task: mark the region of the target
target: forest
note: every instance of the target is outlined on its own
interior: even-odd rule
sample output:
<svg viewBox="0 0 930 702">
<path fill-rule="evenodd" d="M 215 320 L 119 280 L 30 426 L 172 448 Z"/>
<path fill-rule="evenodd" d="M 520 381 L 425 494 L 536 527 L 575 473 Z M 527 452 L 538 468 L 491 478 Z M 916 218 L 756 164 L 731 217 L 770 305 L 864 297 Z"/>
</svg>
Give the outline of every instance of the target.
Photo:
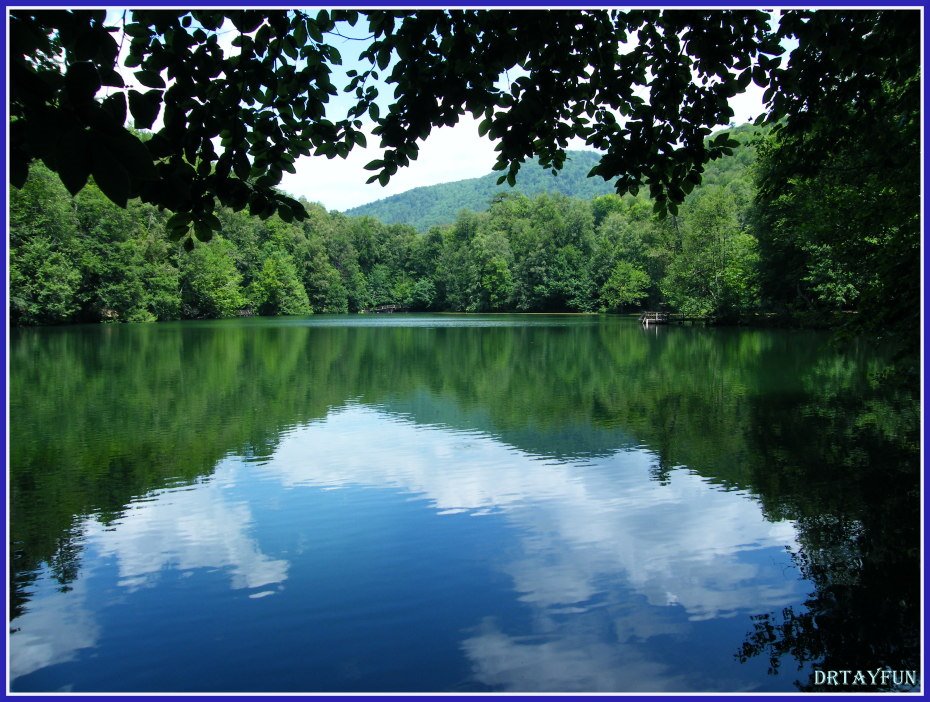
<svg viewBox="0 0 930 702">
<path fill-rule="evenodd" d="M 646 194 L 618 196 L 611 194 L 585 199 L 549 192 L 530 197 L 500 188 L 484 212 L 461 210 L 450 225 L 435 225 L 423 234 L 410 225 L 385 224 L 369 216 L 347 216 L 304 201 L 308 218 L 287 223 L 277 215 L 265 219 L 224 208 L 217 211 L 221 232 L 187 253 L 166 228 L 168 213 L 135 200 L 121 210 L 91 184 L 72 199 L 55 174 L 36 163 L 23 190 L 11 189 L 11 311 L 13 324 L 26 325 L 85 322 L 220 318 L 241 315 L 304 315 L 314 313 L 355 313 L 391 303 L 412 311 L 631 312 L 642 308 L 667 309 L 720 322 L 736 322 L 761 313 L 818 324 L 856 311 L 863 296 L 872 293 L 847 251 L 838 249 L 809 213 L 810 200 L 766 197 L 759 179 L 771 177 L 778 144 L 767 129 L 744 125 L 728 132 L 739 145 L 732 154 L 711 163 L 676 215 L 659 216 Z M 791 221 L 808 223 L 804 228 L 788 228 Z"/>
<path fill-rule="evenodd" d="M 113 667 L 123 665 L 152 691 L 276 687 L 292 669 L 288 690 L 409 689 L 435 669 L 438 689 L 459 690 L 473 666 L 458 635 L 493 611 L 512 641 L 533 641 L 529 657 L 505 655 L 526 681 L 529 659 L 571 672 L 590 657 L 594 688 L 627 689 L 602 677 L 654 645 L 662 665 L 645 658 L 639 670 L 674 689 L 785 689 L 791 680 L 762 680 L 782 666 L 800 689 L 817 689 L 811 670 L 918 669 L 920 656 L 920 393 L 922 154 L 921 14 L 915 10 L 363 10 L 19 10 L 9 13 L 9 318 L 10 324 L 10 554 L 11 670 L 19 689 L 100 689 L 134 682 Z M 497 149 L 493 172 L 481 178 L 424 187 L 341 213 L 282 190 L 283 174 L 361 149 L 377 149 L 365 169 L 381 187 L 413 161 L 431 130 L 454 125 L 467 114 Z M 317 475 L 384 462 L 432 467 L 463 495 L 486 473 L 507 495 L 435 511 L 421 484 L 380 476 L 363 483 L 344 470 L 332 512 L 315 509 L 331 492 Z M 636 543 L 651 554 L 681 548 L 681 530 L 658 531 L 647 492 L 699 519 L 683 567 L 666 567 L 669 585 L 616 565 L 617 544 Z M 179 491 L 203 498 L 198 541 L 125 526 Z M 184 548 L 225 553 L 232 537 L 246 545 L 244 563 L 286 562 L 289 576 L 238 588 L 236 560 L 184 561 Z M 707 499 L 738 500 L 777 540 L 719 538 L 726 527 Z M 752 599 L 700 621 L 684 599 L 698 574 L 717 602 L 751 585 Z M 752 124 L 736 125 L 731 100 L 753 84 L 763 92 L 764 113 Z M 521 493 L 479 448 L 483 437 L 504 448 L 522 484 L 546 487 Z M 634 319 L 644 309 L 679 313 L 695 325 L 644 332 Z M 608 531 L 601 551 L 587 537 L 633 508 L 641 509 L 643 530 Z M 631 492 L 601 502 L 572 502 L 576 489 L 597 494 L 602 479 Z M 549 599 L 544 584 L 581 572 L 591 585 Z M 144 583 L 123 568 L 119 540 L 138 543 Z M 361 644 L 372 644 L 370 664 L 328 677 Z M 408 449 L 378 440 L 408 423 L 418 432 Z M 552 537 L 561 523 L 573 528 L 566 559 Z M 319 450 L 335 436 L 346 463 L 332 462 Z M 575 313 L 570 317 L 471 317 L 490 313 Z M 796 580 L 797 593 L 775 602 L 765 592 Z M 381 305 L 432 316 L 374 317 Z M 476 603 L 475 616 L 450 626 L 463 601 Z M 408 612 L 445 631 L 423 637 Z M 397 644 L 397 623 L 427 654 Z M 457 520 L 469 523 L 460 542 L 443 537 Z M 503 552 L 519 554 L 519 569 L 501 570 Z M 154 517 L 178 533 L 174 507 Z M 235 508 L 222 524 L 212 516 L 217 503 Z M 679 664 L 695 671 L 692 686 L 680 685 Z M 295 465 L 298 482 L 268 480 Z M 540 576 L 516 572 L 539 556 Z M 321 583 L 333 593 L 332 605 L 318 606 Z M 434 428 L 453 437 L 428 449 Z M 222 476 L 236 469 L 237 493 Z"/>
<path fill-rule="evenodd" d="M 116 70 L 119 51 L 105 12 L 13 13 L 11 99 L 10 314 L 16 325 L 353 312 L 391 303 L 413 311 L 625 311 L 659 307 L 721 323 L 771 316 L 792 321 L 828 321 L 893 339 L 910 352 L 917 350 L 920 309 L 920 68 L 916 13 L 787 11 L 774 26 L 767 12 L 384 12 L 156 12 L 136 11 L 122 29 L 131 40 L 126 65 L 148 92 L 127 89 Z M 516 185 L 525 162 L 555 172 L 566 166 L 568 138 L 579 137 L 601 155 L 588 181 L 610 183 L 617 195 L 515 194 L 504 186 L 475 212 L 473 193 L 458 202 L 445 191 L 434 198 L 466 211 L 421 233 L 411 225 L 347 216 L 296 200 L 276 187 L 299 155 L 345 156 L 364 141 L 361 116 L 373 120 L 383 155 L 365 167 L 382 186 L 413 158 L 433 127 L 455 124 L 467 111 L 480 120 L 479 133 L 499 142 L 495 185 Z M 327 118 L 326 103 L 339 92 L 329 76 L 342 57 L 327 41 L 360 22 L 372 34 L 358 59 L 372 67 L 347 72 L 343 91 L 356 94 L 356 103 L 338 123 Z M 751 126 L 711 133 L 734 116 L 728 101 L 752 82 L 764 90 L 765 113 Z M 215 34 L 228 20 L 238 29 L 237 52 L 225 55 Z M 378 86 L 366 84 L 386 71 L 396 98 L 382 115 Z M 623 56 L 603 52 L 635 31 L 640 44 Z M 496 78 L 519 64 L 528 74 L 501 88 Z M 98 103 L 102 85 L 124 88 Z M 698 83 L 679 70 L 685 63 L 698 73 Z M 648 102 L 634 92 L 649 88 Z"/>
</svg>

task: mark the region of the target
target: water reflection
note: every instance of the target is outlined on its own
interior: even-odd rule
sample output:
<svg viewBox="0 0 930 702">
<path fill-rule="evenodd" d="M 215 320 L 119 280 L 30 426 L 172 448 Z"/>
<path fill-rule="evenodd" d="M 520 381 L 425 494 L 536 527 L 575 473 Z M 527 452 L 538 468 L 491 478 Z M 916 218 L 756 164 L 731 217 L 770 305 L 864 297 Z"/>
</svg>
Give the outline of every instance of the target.
<svg viewBox="0 0 930 702">
<path fill-rule="evenodd" d="M 47 667 L 74 659 L 79 651 L 93 647 L 99 638 L 99 626 L 94 613 L 86 605 L 88 582 L 79 578 L 66 597 L 58 590 L 44 588 L 32 597 L 28 611 L 18 618 L 11 629 L 9 666 L 11 682 L 19 677 Z"/>
<path fill-rule="evenodd" d="M 290 561 L 260 548 L 258 536 L 269 542 L 279 520 L 300 524 L 293 516 L 303 493 L 357 487 L 401 491 L 429 509 L 437 518 L 499 516 L 516 537 L 506 557 L 494 556 L 494 567 L 509 578 L 514 598 L 531 608 L 530 624 L 484 616 L 460 642 L 471 663 L 476 682 L 493 689 L 692 689 L 693 669 L 667 676 L 668 664 L 650 662 L 644 642 L 658 635 L 686 633 L 690 623 L 801 601 L 802 585 L 776 554 L 795 541 L 791 523 L 765 521 L 757 502 L 744 493 L 716 489 L 698 475 L 678 469 L 664 486 L 648 479 L 655 455 L 640 449 L 626 449 L 594 461 L 558 461 L 528 454 L 483 434 L 422 425 L 363 406 L 352 405 L 284 435 L 274 453 L 260 464 L 233 457 L 222 460 L 209 479 L 192 486 L 156 492 L 129 505 L 118 519 L 106 525 L 90 518 L 80 527 L 86 565 L 71 591 L 33 598 L 12 641 L 18 653 L 12 664 L 13 679 L 74 656 L 76 649 L 96 645 L 101 627 L 82 603 L 90 580 L 112 590 L 128 607 L 139 588 L 170 588 L 168 572 L 220 571 L 232 590 L 250 589 L 250 598 L 286 593 Z M 408 556 L 398 562 L 406 578 L 418 578 L 418 564 Z M 368 518 L 363 500 L 346 503 L 362 523 Z M 58 619 L 54 631 L 42 622 L 54 622 L 66 602 L 75 615 Z M 381 548 L 398 549 L 389 539 L 379 539 Z M 266 515 L 258 522 L 248 500 Z M 341 539 L 339 535 L 317 533 L 315 539 Z M 667 608 L 677 610 L 670 618 L 654 611 Z M 606 640 L 602 634 L 605 624 L 614 631 Z M 51 645 L 56 630 L 68 632 Z M 404 544 L 416 554 L 418 543 Z"/>
<path fill-rule="evenodd" d="M 93 515 L 74 527 L 74 537 L 84 551 L 66 587 L 53 587 L 54 578 L 40 579 L 25 613 L 14 622 L 10 668 L 12 679 L 76 658 L 79 651 L 96 646 L 102 629 L 96 618 L 101 593 L 89 591 L 105 579 L 108 604 L 125 600 L 125 595 L 142 588 L 157 588 L 168 570 L 187 575 L 200 568 L 225 573 L 231 590 L 250 589 L 249 597 L 259 597 L 274 593 L 287 577 L 287 562 L 262 553 L 249 533 L 254 525 L 247 502 L 231 502 L 225 495 L 237 481 L 236 464 L 227 461 L 216 469 L 212 478 L 191 487 L 153 492 L 129 505 L 118 519 L 104 524 Z M 115 562 L 116 573 L 108 572 Z"/>
<path fill-rule="evenodd" d="M 231 589 L 256 589 L 281 583 L 287 578 L 287 562 L 264 555 L 249 534 L 253 525 L 253 518 L 247 501 L 232 502 L 225 496 L 237 479 L 237 471 L 228 462 L 224 462 L 215 470 L 211 479 L 191 488 L 159 492 L 132 504 L 117 521 L 105 526 L 94 520 L 87 520 L 84 529 L 84 540 L 93 546 L 98 559 L 114 558 L 118 566 L 118 587 L 129 589 L 154 585 L 159 574 L 167 568 L 188 571 L 199 568 L 222 570 L 229 575 Z"/>
<path fill-rule="evenodd" d="M 221 323 L 20 331 L 11 344 L 11 669 L 20 689 L 105 689 L 117 683 L 106 666 L 120 668 L 123 689 L 725 690 L 784 689 L 808 684 L 812 667 L 913 667 L 919 656 L 919 407 L 915 394 L 881 373 L 887 365 L 872 347 L 829 348 L 818 334 L 678 329 L 645 336 L 637 326 L 603 318 L 535 318 L 525 326 L 517 319 L 372 322 L 267 320 Z M 145 642 L 127 634 L 131 628 L 149 631 Z"/>
<path fill-rule="evenodd" d="M 505 567 L 523 601 L 545 606 L 587 603 L 603 590 L 598 581 L 618 573 L 652 605 L 678 605 L 694 620 L 730 615 L 748 607 L 783 605 L 799 592 L 795 578 L 781 578 L 773 584 L 757 581 L 761 566 L 743 556 L 755 550 L 796 544 L 791 523 L 765 520 L 757 503 L 743 493 L 714 490 L 698 475 L 681 470 L 664 486 L 649 480 L 649 470 L 657 458 L 646 450 L 626 450 L 586 463 L 538 458 L 475 432 L 458 432 L 414 425 L 363 407 L 349 407 L 286 437 L 265 469 L 287 486 L 339 487 L 354 484 L 382 488 L 391 487 L 422 496 L 440 513 L 503 511 L 521 535 L 521 558 Z"/>
</svg>

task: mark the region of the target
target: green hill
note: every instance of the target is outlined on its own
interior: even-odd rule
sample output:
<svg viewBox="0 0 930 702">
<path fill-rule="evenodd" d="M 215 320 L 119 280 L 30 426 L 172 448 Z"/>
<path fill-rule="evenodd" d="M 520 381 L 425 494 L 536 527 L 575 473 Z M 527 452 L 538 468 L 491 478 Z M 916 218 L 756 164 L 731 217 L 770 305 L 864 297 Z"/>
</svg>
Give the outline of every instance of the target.
<svg viewBox="0 0 930 702">
<path fill-rule="evenodd" d="M 371 216 L 387 224 L 404 223 L 423 231 L 434 225 L 452 223 L 460 210 L 485 211 L 493 198 L 499 192 L 517 192 L 532 196 L 550 192 L 558 192 L 568 196 L 586 199 L 614 192 L 612 184 L 598 177 L 588 178 L 587 174 L 599 160 L 600 155 L 590 151 L 571 151 L 562 170 L 556 175 L 534 163 L 525 163 L 519 174 L 515 188 L 496 184 L 500 173 L 495 172 L 482 177 L 417 188 L 345 211 L 350 216 Z"/>
<path fill-rule="evenodd" d="M 587 178 L 587 173 L 599 162 L 600 154 L 592 151 L 570 151 L 563 169 L 555 175 L 535 163 L 525 163 L 519 174 L 515 188 L 496 184 L 500 173 L 495 172 L 481 177 L 417 188 L 344 211 L 349 216 L 371 216 L 386 224 L 409 224 L 423 232 L 432 226 L 453 223 L 460 210 L 486 211 L 495 195 L 504 192 L 517 192 L 531 197 L 545 193 L 558 193 L 585 200 L 614 192 L 613 184 L 598 177 Z M 745 180 L 744 197 L 749 197 L 749 169 L 755 158 L 755 151 L 749 144 L 766 129 L 747 124 L 725 130 L 741 145 L 730 155 L 706 164 L 701 185 L 729 185 L 732 189 L 734 180 Z"/>
</svg>

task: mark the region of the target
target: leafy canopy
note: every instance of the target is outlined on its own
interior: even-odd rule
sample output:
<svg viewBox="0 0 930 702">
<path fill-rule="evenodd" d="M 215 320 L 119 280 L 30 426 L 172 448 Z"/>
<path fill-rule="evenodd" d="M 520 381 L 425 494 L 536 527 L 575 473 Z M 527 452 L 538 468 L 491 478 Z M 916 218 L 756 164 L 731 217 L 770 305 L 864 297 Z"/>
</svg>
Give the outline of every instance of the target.
<svg viewBox="0 0 930 702">
<path fill-rule="evenodd" d="M 604 154 L 591 173 L 613 181 L 619 194 L 648 186 L 658 212 L 673 212 L 700 179 L 704 164 L 735 146 L 725 134 L 708 141 L 713 128 L 733 118 L 727 101 L 753 82 L 769 89 L 770 118 L 805 113 L 805 97 L 851 77 L 843 69 L 810 85 L 811 66 L 821 60 L 826 46 L 834 65 L 858 60 L 858 44 L 870 37 L 877 13 L 853 13 L 859 20 L 846 23 L 838 12 L 788 11 L 774 30 L 768 13 L 756 10 L 508 11 L 293 11 L 144 9 L 123 15 L 122 26 L 108 26 L 101 10 L 12 10 L 10 17 L 11 177 L 15 186 L 24 184 L 31 159 L 41 159 L 74 195 L 92 176 L 107 197 L 123 207 L 131 197 L 175 211 L 168 228 L 191 248 L 190 229 L 205 241 L 220 224 L 214 212 L 219 204 L 267 217 L 276 212 L 285 221 L 306 216 L 301 204 L 274 189 L 301 155 L 343 156 L 365 142 L 363 117 L 373 121 L 383 155 L 367 165 L 381 185 L 418 155 L 418 143 L 435 127 L 454 124 L 467 112 L 481 120 L 479 131 L 496 141 L 501 180 L 513 184 L 522 163 L 534 155 L 544 168 L 561 169 L 570 138 L 579 137 Z M 343 59 L 330 38 L 358 25 L 369 34 L 360 57 L 370 68 L 348 72 L 347 85 L 335 85 L 331 76 Z M 343 118 L 327 118 L 326 104 L 342 90 L 355 100 Z M 129 89 L 116 69 L 121 51 L 117 39 L 130 42 L 123 64 L 146 90 Z M 786 36 L 802 41 L 787 69 L 779 68 Z M 220 45 L 218 33 L 229 21 L 237 33 L 228 52 Z M 378 81 L 393 88 L 393 100 L 382 115 Z M 146 142 L 128 128 L 151 129 L 160 118 L 161 127 Z"/>
</svg>

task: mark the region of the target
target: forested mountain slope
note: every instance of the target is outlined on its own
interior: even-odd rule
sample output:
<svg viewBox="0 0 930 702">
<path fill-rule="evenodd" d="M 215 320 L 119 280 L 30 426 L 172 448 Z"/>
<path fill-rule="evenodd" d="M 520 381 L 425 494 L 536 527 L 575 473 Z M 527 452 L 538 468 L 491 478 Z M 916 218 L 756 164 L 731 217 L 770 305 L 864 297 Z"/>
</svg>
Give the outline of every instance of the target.
<svg viewBox="0 0 930 702">
<path fill-rule="evenodd" d="M 409 224 L 421 231 L 426 231 L 430 226 L 452 223 L 460 210 L 479 212 L 487 210 L 493 198 L 500 193 L 517 193 L 532 196 L 547 193 L 560 193 L 574 198 L 587 199 L 614 192 L 612 185 L 599 177 L 588 178 L 587 174 L 599 160 L 599 154 L 591 151 L 571 151 L 563 169 L 556 175 L 534 163 L 525 164 L 518 175 L 515 187 L 496 184 L 501 173 L 493 172 L 481 177 L 417 188 L 348 210 L 346 214 L 352 216 L 371 216 L 387 224 Z"/>
<path fill-rule="evenodd" d="M 588 177 L 588 173 L 598 161 L 599 155 L 592 151 L 571 151 L 563 169 L 555 175 L 535 163 L 526 163 L 521 170 L 514 188 L 496 184 L 501 173 L 493 172 L 481 177 L 417 188 L 345 211 L 348 216 L 371 216 L 386 224 L 408 224 L 423 232 L 435 225 L 452 224 L 461 210 L 484 212 L 500 194 L 521 194 L 533 197 L 538 195 L 558 193 L 574 198 L 586 200 L 614 192 L 613 185 L 599 177 Z M 741 145 L 731 154 L 706 165 L 702 185 L 726 184 L 739 175 L 747 176 L 746 169 L 752 161 L 754 152 L 747 145 L 748 140 L 760 130 L 743 124 L 732 132 Z"/>
</svg>

